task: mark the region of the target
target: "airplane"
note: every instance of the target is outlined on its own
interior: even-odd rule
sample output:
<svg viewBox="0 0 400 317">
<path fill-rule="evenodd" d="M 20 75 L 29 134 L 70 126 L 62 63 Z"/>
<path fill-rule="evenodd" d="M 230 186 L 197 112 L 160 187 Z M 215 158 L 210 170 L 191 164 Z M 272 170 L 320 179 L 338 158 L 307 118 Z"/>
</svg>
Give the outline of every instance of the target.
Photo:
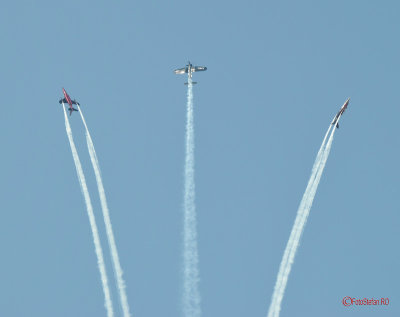
<svg viewBox="0 0 400 317">
<path fill-rule="evenodd" d="M 207 69 L 207 67 L 201 66 L 193 66 L 188 60 L 188 65 L 186 65 L 186 67 L 174 70 L 175 74 L 183 74 L 187 73 L 188 75 L 188 79 L 192 79 L 192 73 L 198 71 L 206 71 Z M 192 84 L 196 84 L 198 82 L 192 82 Z M 188 82 L 184 84 L 187 85 L 188 83 Z"/>
<path fill-rule="evenodd" d="M 74 99 L 73 101 L 67 93 L 64 88 L 62 88 L 64 96 L 64 98 L 60 99 L 59 102 L 60 104 L 64 103 L 68 103 L 69 107 L 70 117 L 73 111 L 79 111 L 73 107 L 74 104 L 79 106 L 80 104 Z"/>
<path fill-rule="evenodd" d="M 344 112 L 346 110 L 349 103 L 350 98 L 348 98 L 343 105 L 333 120 L 331 124 L 333 125 L 336 124 L 336 127 L 339 128 L 339 123 L 337 122 L 339 118 Z"/>
</svg>

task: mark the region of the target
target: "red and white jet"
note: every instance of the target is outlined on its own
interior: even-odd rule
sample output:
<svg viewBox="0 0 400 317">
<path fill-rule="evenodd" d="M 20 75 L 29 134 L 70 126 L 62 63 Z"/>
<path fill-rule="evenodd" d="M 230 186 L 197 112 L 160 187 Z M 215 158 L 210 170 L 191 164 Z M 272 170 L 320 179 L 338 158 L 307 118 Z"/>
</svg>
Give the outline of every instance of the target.
<svg viewBox="0 0 400 317">
<path fill-rule="evenodd" d="M 346 110 L 349 103 L 350 98 L 348 98 L 343 105 L 333 120 L 331 124 L 334 125 L 336 122 L 336 127 L 339 128 L 339 126 L 338 122 L 337 122 L 339 118 L 344 112 Z"/>
<path fill-rule="evenodd" d="M 70 117 L 73 111 L 78 111 L 78 109 L 75 109 L 73 106 L 74 104 L 79 106 L 79 103 L 74 99 L 73 101 L 67 93 L 64 88 L 62 88 L 64 96 L 64 98 L 60 99 L 59 102 L 60 104 L 64 103 L 68 103 L 69 107 Z"/>
</svg>

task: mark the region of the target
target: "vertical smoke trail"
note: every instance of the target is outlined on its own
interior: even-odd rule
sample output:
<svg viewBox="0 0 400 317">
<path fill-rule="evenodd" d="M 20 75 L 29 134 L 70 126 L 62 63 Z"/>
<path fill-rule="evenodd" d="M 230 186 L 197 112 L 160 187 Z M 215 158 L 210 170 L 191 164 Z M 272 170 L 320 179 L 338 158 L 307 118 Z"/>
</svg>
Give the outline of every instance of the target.
<svg viewBox="0 0 400 317">
<path fill-rule="evenodd" d="M 330 126 L 325 136 L 317 155 L 307 187 L 299 207 L 295 221 L 284 254 L 279 270 L 276 283 L 269 310 L 268 317 L 278 317 L 280 313 L 281 304 L 286 287 L 288 279 L 301 236 L 311 208 L 318 186 L 320 180 L 329 154 L 333 139 L 334 134 L 336 129 L 333 126 L 333 130 L 330 135 L 328 142 L 326 143 L 327 138 L 331 128 Z"/>
<path fill-rule="evenodd" d="M 100 168 L 94 146 L 81 109 L 78 104 L 78 109 L 79 111 L 86 130 L 86 137 L 88 149 L 92 164 L 94 170 L 100 198 L 104 221 L 106 229 L 107 236 L 114 269 L 114 273 L 116 281 L 117 286 L 119 293 L 121 305 L 124 317 L 129 317 L 130 315 L 128 302 L 125 287 L 126 289 L 125 283 L 122 276 L 123 272 L 120 263 L 117 249 L 110 218 L 105 192 L 101 176 Z"/>
<path fill-rule="evenodd" d="M 105 300 L 105 305 L 107 312 L 108 317 L 114 317 L 113 309 L 108 282 L 104 260 L 98 231 L 89 194 L 86 183 L 85 178 L 79 158 L 73 139 L 72 132 L 66 112 L 63 104 L 64 113 L 66 130 L 68 137 L 77 173 L 79 181 L 84 198 L 91 227 L 97 260 L 100 273 L 101 279 Z"/>
<path fill-rule="evenodd" d="M 199 290 L 199 278 L 198 259 L 197 238 L 195 200 L 194 167 L 194 137 L 193 114 L 193 102 L 192 81 L 190 77 L 188 80 L 187 105 L 186 143 L 185 173 L 184 194 L 184 244 L 183 257 L 184 261 L 183 310 L 185 317 L 200 317 L 201 313 L 200 302 L 201 300 Z"/>
</svg>

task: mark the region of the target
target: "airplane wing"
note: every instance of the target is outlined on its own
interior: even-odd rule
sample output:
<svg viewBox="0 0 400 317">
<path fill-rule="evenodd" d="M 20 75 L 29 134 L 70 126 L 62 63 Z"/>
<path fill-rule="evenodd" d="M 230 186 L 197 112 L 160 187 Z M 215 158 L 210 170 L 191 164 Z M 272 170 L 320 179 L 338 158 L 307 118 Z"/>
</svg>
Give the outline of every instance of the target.
<svg viewBox="0 0 400 317">
<path fill-rule="evenodd" d="M 177 69 L 173 72 L 175 72 L 175 74 L 182 74 L 187 73 L 187 68 L 179 68 L 181 69 Z"/>
<path fill-rule="evenodd" d="M 66 98 L 62 98 L 64 99 L 60 99 L 59 101 L 60 105 L 62 103 L 66 104 L 64 103 L 68 103 L 67 102 Z"/>
<path fill-rule="evenodd" d="M 203 71 L 207 70 L 207 67 L 201 66 L 195 66 L 193 69 L 193 71 Z"/>
</svg>

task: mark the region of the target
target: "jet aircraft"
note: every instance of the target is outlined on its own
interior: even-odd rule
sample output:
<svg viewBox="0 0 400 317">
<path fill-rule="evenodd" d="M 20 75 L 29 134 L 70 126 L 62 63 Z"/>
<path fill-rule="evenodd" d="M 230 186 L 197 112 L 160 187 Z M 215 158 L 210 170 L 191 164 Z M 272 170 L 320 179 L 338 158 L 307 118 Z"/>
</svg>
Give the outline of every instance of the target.
<svg viewBox="0 0 400 317">
<path fill-rule="evenodd" d="M 73 101 L 67 93 L 64 88 L 62 88 L 64 96 L 64 98 L 60 99 L 59 102 L 60 104 L 64 103 L 68 103 L 69 107 L 70 117 L 73 111 L 79 111 L 73 107 L 74 104 L 79 106 L 80 104 L 74 99 Z"/>
<path fill-rule="evenodd" d="M 192 78 L 192 74 L 193 72 L 202 71 L 206 71 L 207 69 L 207 67 L 203 66 L 193 66 L 188 60 L 188 65 L 186 65 L 186 67 L 174 70 L 175 74 L 183 74 L 187 73 L 188 75 L 188 79 L 190 79 Z M 192 82 L 192 84 L 196 84 L 196 82 Z M 187 84 L 189 83 L 184 83 Z"/>
<path fill-rule="evenodd" d="M 350 98 L 348 98 L 343 105 L 333 120 L 331 124 L 333 125 L 336 124 L 336 127 L 339 128 L 339 123 L 337 122 L 339 118 L 344 112 L 346 110 L 349 103 Z"/>
</svg>

